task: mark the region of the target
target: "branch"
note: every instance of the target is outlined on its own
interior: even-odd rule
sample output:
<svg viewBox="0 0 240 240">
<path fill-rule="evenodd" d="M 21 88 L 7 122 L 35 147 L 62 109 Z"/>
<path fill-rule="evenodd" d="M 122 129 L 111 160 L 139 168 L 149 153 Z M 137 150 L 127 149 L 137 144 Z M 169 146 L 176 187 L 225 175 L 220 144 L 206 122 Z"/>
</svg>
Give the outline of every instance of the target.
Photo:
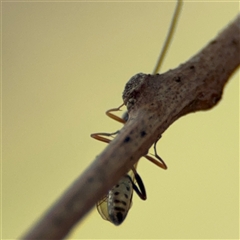
<svg viewBox="0 0 240 240">
<path fill-rule="evenodd" d="M 213 40 L 201 51 L 188 61 L 177 68 L 160 75 L 148 75 L 140 73 L 131 78 L 126 85 L 123 95 L 123 100 L 128 109 L 129 119 L 121 131 L 116 137 L 96 159 L 89 167 L 72 185 L 28 233 L 22 238 L 27 239 L 60 239 L 65 237 L 73 227 L 95 204 L 140 158 L 146 154 L 151 146 L 172 123 L 185 114 L 201 110 L 206 110 L 211 108 L 216 105 L 221 98 L 224 86 L 232 74 L 240 64 L 240 14 L 220 35 Z"/>
</svg>

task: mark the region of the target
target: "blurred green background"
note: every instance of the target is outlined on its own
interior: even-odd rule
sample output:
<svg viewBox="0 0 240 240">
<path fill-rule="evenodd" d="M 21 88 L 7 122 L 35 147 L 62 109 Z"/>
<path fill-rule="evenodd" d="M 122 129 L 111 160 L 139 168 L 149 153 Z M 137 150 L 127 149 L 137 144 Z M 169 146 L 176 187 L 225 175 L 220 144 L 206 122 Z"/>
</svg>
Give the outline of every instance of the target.
<svg viewBox="0 0 240 240">
<path fill-rule="evenodd" d="M 122 126 L 106 117 L 104 113 L 107 109 L 119 106 L 122 102 L 121 95 L 127 81 L 138 72 L 151 73 L 165 38 L 175 6 L 174 2 L 42 2 L 2 2 L 2 28 L 3 126 L 2 201 L 2 239 L 18 239 L 83 171 L 102 150 L 106 144 L 91 139 L 90 134 L 96 132 L 114 132 Z M 224 239 L 238 238 L 239 197 L 239 157 L 238 153 L 239 141 L 238 130 L 239 118 L 239 69 L 232 77 L 225 87 L 222 101 L 212 110 L 188 115 L 176 121 L 164 134 L 158 145 L 158 152 L 168 165 L 169 170 L 163 171 L 145 160 L 141 160 L 138 166 L 138 171 L 144 181 L 148 196 L 146 203 L 134 196 L 133 205 L 125 222 L 117 228 L 101 218 L 95 208 L 74 230 L 67 238 L 82 239 Z M 239 2 L 199 2 L 189 1 L 184 3 L 178 27 L 171 46 L 163 65 L 162 72 L 172 69 L 186 61 L 204 46 L 235 17 L 239 9 Z"/>
</svg>

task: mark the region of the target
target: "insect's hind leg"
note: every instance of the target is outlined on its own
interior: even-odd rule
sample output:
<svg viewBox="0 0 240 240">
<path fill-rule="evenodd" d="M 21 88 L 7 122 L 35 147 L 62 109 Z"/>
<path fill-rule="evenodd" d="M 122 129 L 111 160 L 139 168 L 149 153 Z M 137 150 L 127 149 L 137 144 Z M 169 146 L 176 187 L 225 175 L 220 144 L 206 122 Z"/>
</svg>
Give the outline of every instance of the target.
<svg viewBox="0 0 240 240">
<path fill-rule="evenodd" d="M 91 137 L 95 139 L 106 143 L 110 143 L 111 141 L 112 140 L 105 137 L 102 136 L 104 136 L 111 137 L 117 134 L 118 134 L 119 131 L 117 131 L 113 133 L 94 133 L 90 135 Z"/>
<path fill-rule="evenodd" d="M 163 160 L 157 153 L 156 146 L 158 141 L 161 137 L 160 135 L 159 139 L 154 143 L 154 153 L 155 157 L 159 160 L 157 160 L 153 157 L 148 155 L 145 155 L 144 157 L 159 167 L 165 170 L 167 169 L 167 166 Z"/>
<path fill-rule="evenodd" d="M 132 181 L 131 177 L 130 179 L 131 179 L 133 187 L 133 188 L 138 195 L 142 200 L 146 200 L 147 198 L 145 187 L 141 178 L 139 174 L 137 173 L 135 168 L 133 167 L 132 166 L 132 170 L 134 174 L 134 176 L 139 187 L 138 189 L 137 185 Z"/>
<path fill-rule="evenodd" d="M 118 111 L 120 111 L 121 107 L 125 105 L 123 104 L 121 105 L 117 108 L 113 108 L 106 111 L 106 115 L 111 118 L 121 123 L 125 124 L 126 122 L 123 118 L 119 117 L 111 112 Z"/>
</svg>

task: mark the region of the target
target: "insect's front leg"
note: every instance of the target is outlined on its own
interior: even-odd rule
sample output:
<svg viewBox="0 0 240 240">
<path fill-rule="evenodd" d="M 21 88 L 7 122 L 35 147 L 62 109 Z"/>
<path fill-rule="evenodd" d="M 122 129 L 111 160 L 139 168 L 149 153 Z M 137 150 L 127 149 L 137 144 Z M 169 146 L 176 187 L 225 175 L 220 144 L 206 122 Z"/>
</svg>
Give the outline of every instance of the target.
<svg viewBox="0 0 240 240">
<path fill-rule="evenodd" d="M 117 108 L 110 109 L 106 111 L 106 115 L 115 120 L 119 122 L 124 124 L 126 123 L 125 119 L 121 118 L 111 112 L 120 111 L 121 107 L 125 105 L 123 104 L 121 105 Z"/>
</svg>

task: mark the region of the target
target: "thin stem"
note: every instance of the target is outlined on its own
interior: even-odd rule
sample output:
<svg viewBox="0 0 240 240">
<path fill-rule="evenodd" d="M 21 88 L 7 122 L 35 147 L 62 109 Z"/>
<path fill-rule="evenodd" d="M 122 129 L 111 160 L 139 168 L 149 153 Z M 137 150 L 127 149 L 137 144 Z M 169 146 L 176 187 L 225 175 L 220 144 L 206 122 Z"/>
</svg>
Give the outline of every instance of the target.
<svg viewBox="0 0 240 240">
<path fill-rule="evenodd" d="M 176 25 L 178 20 L 182 5 L 182 0 L 178 0 L 178 2 L 176 6 L 175 10 L 168 33 L 163 46 L 155 67 L 152 73 L 153 75 L 160 71 L 160 69 L 162 65 L 163 61 L 167 51 L 169 48 L 172 38 L 174 32 L 176 28 Z"/>
</svg>

